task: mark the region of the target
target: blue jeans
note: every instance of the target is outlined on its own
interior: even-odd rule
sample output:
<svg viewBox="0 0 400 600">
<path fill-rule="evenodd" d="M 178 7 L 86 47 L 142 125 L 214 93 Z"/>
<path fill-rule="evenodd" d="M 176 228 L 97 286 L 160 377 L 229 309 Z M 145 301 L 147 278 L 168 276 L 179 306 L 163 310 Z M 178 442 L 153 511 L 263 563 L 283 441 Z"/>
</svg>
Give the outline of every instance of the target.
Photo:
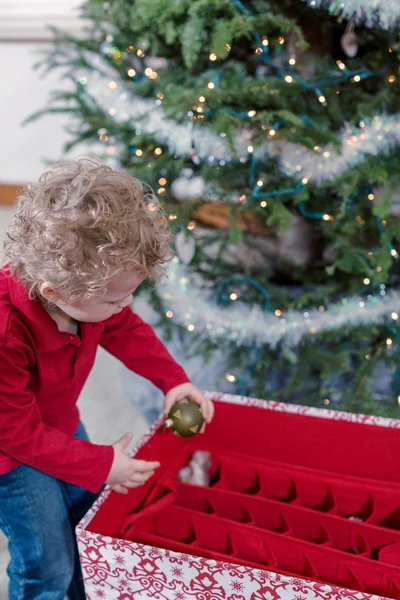
<svg viewBox="0 0 400 600">
<path fill-rule="evenodd" d="M 67 594 L 70 600 L 85 600 L 85 595 L 75 535 L 75 528 L 77 524 L 90 507 L 97 495 L 76 486 L 61 481 L 26 465 L 21 465 L 12 471 L 0 476 L 0 528 L 8 538 L 11 559 L 7 570 L 9 577 L 9 600 L 63 600 Z M 88 440 L 85 429 L 81 424 L 74 436 Z"/>
</svg>

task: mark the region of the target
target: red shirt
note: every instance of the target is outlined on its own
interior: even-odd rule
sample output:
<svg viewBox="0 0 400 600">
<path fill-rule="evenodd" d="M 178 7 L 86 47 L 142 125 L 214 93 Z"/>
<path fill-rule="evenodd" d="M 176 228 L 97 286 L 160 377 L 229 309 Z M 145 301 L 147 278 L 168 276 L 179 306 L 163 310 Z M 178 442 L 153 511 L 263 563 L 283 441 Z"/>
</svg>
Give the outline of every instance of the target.
<svg viewBox="0 0 400 600">
<path fill-rule="evenodd" d="M 165 393 L 174 387 L 189 380 L 184 371 L 174 360 L 149 326 L 128 307 L 105 321 L 97 323 L 80 323 L 80 336 L 59 331 L 56 323 L 37 300 L 30 300 L 23 285 L 4 271 L 0 270 L 0 475 L 24 463 L 60 479 L 97 493 L 106 480 L 114 457 L 112 446 L 98 445 L 72 437 L 79 425 L 79 413 L 76 402 L 94 363 L 97 347 L 100 345 L 123 362 L 128 368 L 151 381 Z"/>
</svg>

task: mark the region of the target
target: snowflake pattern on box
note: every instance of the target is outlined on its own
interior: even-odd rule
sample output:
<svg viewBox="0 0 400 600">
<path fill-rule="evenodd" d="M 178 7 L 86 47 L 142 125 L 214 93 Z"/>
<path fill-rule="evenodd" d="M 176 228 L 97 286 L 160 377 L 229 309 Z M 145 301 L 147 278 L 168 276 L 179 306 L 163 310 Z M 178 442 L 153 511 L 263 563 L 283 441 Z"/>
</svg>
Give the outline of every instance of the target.
<svg viewBox="0 0 400 600">
<path fill-rule="evenodd" d="M 108 487 L 77 527 L 77 536 L 86 592 L 88 600 L 139 600 L 151 598 L 160 600 L 388 600 L 383 597 L 290 576 L 285 576 L 277 573 L 148 546 L 87 531 L 87 526 L 110 494 Z M 216 401 L 259 407 L 270 410 L 393 428 L 400 428 L 400 421 L 381 417 L 360 415 L 310 407 L 293 405 L 219 393 L 205 392 L 208 397 Z M 134 456 L 140 448 L 148 442 L 160 425 L 160 419 L 130 454 Z"/>
</svg>

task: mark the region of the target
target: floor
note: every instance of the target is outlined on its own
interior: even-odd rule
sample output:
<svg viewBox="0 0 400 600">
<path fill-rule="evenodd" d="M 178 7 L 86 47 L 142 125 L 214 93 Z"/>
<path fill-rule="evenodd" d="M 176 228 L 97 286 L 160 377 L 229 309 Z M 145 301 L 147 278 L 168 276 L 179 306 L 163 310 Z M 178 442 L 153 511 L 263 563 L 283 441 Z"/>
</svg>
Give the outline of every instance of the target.
<svg viewBox="0 0 400 600">
<path fill-rule="evenodd" d="M 96 361 L 95 366 L 86 384 L 79 401 L 82 418 L 93 442 L 100 443 L 113 443 L 129 430 L 133 433 L 133 444 L 145 433 L 147 427 L 131 400 L 127 395 L 122 376 L 122 367 L 118 361 L 100 349 Z M 7 591 L 7 582 L 6 569 L 8 561 L 8 553 L 5 539 L 0 532 L 0 600 L 6 600 L 8 596 Z M 12 209 L 0 206 L 0 237 L 12 215 Z"/>
</svg>

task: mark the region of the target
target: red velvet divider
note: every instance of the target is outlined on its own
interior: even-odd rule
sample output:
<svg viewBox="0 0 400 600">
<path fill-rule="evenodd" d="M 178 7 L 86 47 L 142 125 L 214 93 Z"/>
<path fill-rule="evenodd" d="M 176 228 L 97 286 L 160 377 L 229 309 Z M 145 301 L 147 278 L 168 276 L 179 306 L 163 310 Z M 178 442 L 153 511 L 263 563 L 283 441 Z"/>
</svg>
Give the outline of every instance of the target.
<svg viewBox="0 0 400 600">
<path fill-rule="evenodd" d="M 160 547 L 165 547 L 165 540 L 168 540 L 168 548 L 177 551 L 184 551 L 191 554 L 199 549 L 206 551 L 208 556 L 215 559 L 222 555 L 229 561 L 236 563 L 238 559 L 247 561 L 256 567 L 276 569 L 303 577 L 335 584 L 362 591 L 385 595 L 389 580 L 395 585 L 400 584 L 400 568 L 387 564 L 383 567 L 379 564 L 361 555 L 346 554 L 346 558 L 341 551 L 270 531 L 259 529 L 250 524 L 231 522 L 215 515 L 201 513 L 178 506 L 171 506 L 149 516 L 139 519 L 128 529 L 124 537 L 145 543 L 147 533 L 157 536 Z"/>
<path fill-rule="evenodd" d="M 253 525 L 257 527 L 339 550 L 395 565 L 400 567 L 400 532 L 391 531 L 352 520 L 346 520 L 333 514 L 316 513 L 293 504 L 288 505 L 258 497 L 245 497 L 240 494 L 214 488 L 200 488 L 176 481 L 173 485 L 177 495 L 173 501 L 178 505 L 199 512 L 214 514 L 225 519 Z"/>
<path fill-rule="evenodd" d="M 400 431 L 388 428 L 281 412 L 217 402 L 215 419 L 203 434 L 185 441 L 161 428 L 138 453 L 137 458 L 162 461 L 161 468 L 145 486 L 131 490 L 127 497 L 112 493 L 89 524 L 89 529 L 95 532 L 194 555 L 251 566 L 393 598 L 400 598 Z M 188 462 L 193 452 L 198 449 L 210 451 L 213 458 L 210 487 L 197 487 L 177 482 L 178 470 Z"/>
</svg>

